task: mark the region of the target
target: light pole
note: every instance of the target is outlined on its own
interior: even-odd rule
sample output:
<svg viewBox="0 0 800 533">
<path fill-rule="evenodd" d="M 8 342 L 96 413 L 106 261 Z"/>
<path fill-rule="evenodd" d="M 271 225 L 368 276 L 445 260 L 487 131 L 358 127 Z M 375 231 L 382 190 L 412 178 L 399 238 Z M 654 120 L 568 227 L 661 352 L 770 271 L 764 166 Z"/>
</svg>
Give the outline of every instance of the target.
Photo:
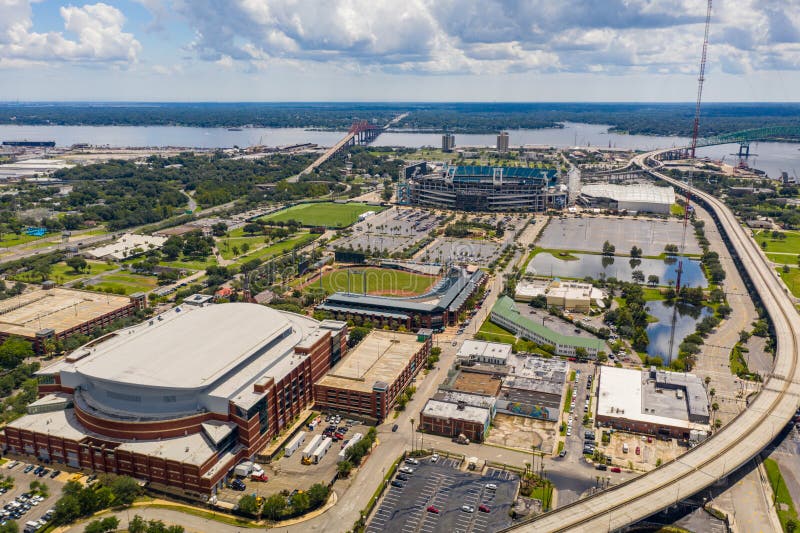
<svg viewBox="0 0 800 533">
<path fill-rule="evenodd" d="M 411 429 L 411 451 L 413 454 L 414 448 L 414 419 L 410 417 Z"/>
</svg>

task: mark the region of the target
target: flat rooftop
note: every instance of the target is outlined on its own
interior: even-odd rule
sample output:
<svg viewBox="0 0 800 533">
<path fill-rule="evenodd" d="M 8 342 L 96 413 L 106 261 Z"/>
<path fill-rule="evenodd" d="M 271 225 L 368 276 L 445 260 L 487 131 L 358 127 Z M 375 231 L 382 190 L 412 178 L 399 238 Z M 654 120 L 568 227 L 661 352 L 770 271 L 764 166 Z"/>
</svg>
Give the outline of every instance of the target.
<svg viewBox="0 0 800 533">
<path fill-rule="evenodd" d="M 408 364 L 410 359 L 421 347 L 415 334 L 402 333 L 389 331 L 372 331 L 367 336 L 357 347 L 346 355 L 318 384 L 324 386 L 370 392 L 376 382 L 393 383 Z"/>
<path fill-rule="evenodd" d="M 452 388 L 456 390 L 461 391 L 492 396 L 496 396 L 499 392 L 501 385 L 501 380 L 495 378 L 490 374 L 471 372 L 467 372 L 462 369 L 457 375 L 452 384 Z"/>
<path fill-rule="evenodd" d="M 459 407 L 458 404 L 430 399 L 426 404 L 422 411 L 422 415 L 443 418 L 450 418 L 470 421 L 479 423 L 484 425 L 488 424 L 490 417 L 489 409 L 467 405 Z"/>
<path fill-rule="evenodd" d="M 500 359 L 505 361 L 511 353 L 512 347 L 510 344 L 498 343 L 473 340 L 465 340 L 457 353 L 457 357 L 462 358 L 477 358 L 482 357 Z"/>
<path fill-rule="evenodd" d="M 38 289 L 0 302 L 0 333 L 28 337 L 34 337 L 37 331 L 51 329 L 57 334 L 130 305 L 130 297 L 63 288 L 53 288 L 48 290 Z"/>
<path fill-rule="evenodd" d="M 241 303 L 230 303 L 199 308 L 188 306 L 174 309 L 167 320 L 153 319 L 132 330 L 122 330 L 114 340 L 98 344 L 89 355 L 75 363 L 75 371 L 88 377 L 132 385 L 186 389 L 200 389 L 210 386 L 231 370 L 286 335 L 292 329 L 289 320 L 279 311 L 255 304 Z"/>
<path fill-rule="evenodd" d="M 138 440 L 110 439 L 121 443 L 118 449 L 199 466 L 203 464 L 217 453 L 202 432 L 181 437 L 156 440 Z M 109 442 L 109 438 L 92 432 L 80 424 L 71 408 L 63 410 L 26 415 L 9 423 L 7 426 L 38 433 L 49 435 L 80 442 L 89 437 L 94 437 Z"/>
<path fill-rule="evenodd" d="M 707 430 L 708 425 L 690 422 L 686 394 L 678 394 L 676 390 L 656 388 L 653 380 L 649 380 L 647 371 L 602 366 L 600 371 L 597 411 L 596 415 L 630 420 L 665 426 L 680 427 L 690 429 Z"/>
</svg>

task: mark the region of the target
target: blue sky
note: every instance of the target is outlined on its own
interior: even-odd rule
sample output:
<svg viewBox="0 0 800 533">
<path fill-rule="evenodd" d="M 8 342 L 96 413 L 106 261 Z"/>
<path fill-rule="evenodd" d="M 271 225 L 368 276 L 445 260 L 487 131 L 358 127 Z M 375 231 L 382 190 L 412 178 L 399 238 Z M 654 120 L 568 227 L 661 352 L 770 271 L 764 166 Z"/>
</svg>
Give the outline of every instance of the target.
<svg viewBox="0 0 800 533">
<path fill-rule="evenodd" d="M 705 10 L 703 0 L 133 0 L 90 3 L 43 0 L 0 0 L 0 100 L 284 101 L 690 101 L 694 100 Z M 710 101 L 796 101 L 800 77 L 800 0 L 714 0 L 705 100 Z"/>
</svg>

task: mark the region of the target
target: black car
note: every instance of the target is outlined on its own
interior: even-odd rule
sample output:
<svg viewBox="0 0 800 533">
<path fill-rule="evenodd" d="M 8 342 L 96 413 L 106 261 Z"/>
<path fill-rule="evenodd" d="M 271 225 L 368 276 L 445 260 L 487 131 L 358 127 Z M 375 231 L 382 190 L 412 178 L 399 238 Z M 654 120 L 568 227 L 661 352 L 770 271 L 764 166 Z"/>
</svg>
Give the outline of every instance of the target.
<svg viewBox="0 0 800 533">
<path fill-rule="evenodd" d="M 238 491 L 243 491 L 247 488 L 246 487 L 245 483 L 238 479 L 234 479 L 231 483 L 231 488 Z"/>
<path fill-rule="evenodd" d="M 404 487 L 404 484 L 401 482 L 397 480 L 392 480 L 391 483 L 392 486 L 400 488 Z"/>
<path fill-rule="evenodd" d="M 58 476 L 61 472 L 60 470 L 52 470 L 54 471 L 50 474 L 50 478 L 52 479 Z"/>
<path fill-rule="evenodd" d="M 399 427 L 398 424 L 394 424 L 392 428 L 392 432 L 396 432 L 397 431 Z"/>
<path fill-rule="evenodd" d="M 598 464 L 594 467 L 598 470 L 604 471 L 608 468 L 606 464 Z"/>
<path fill-rule="evenodd" d="M 404 481 L 408 481 L 409 479 L 409 477 L 405 474 L 401 473 L 396 476 L 396 478 L 399 480 Z"/>
</svg>

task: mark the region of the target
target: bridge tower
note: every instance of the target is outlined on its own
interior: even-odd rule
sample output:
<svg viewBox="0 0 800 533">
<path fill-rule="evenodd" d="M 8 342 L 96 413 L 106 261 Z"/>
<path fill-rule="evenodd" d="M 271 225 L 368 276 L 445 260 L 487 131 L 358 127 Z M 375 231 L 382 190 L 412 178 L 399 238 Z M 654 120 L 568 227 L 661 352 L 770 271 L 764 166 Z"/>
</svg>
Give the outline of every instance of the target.
<svg viewBox="0 0 800 533">
<path fill-rule="evenodd" d="M 698 88 L 695 113 L 693 128 L 693 135 L 691 147 L 691 158 L 695 158 L 695 153 L 697 145 L 699 128 L 700 110 L 705 69 L 709 36 L 710 21 L 712 6 L 712 0 L 708 0 L 705 27 L 705 31 L 700 66 L 700 71 L 698 79 Z"/>
</svg>

